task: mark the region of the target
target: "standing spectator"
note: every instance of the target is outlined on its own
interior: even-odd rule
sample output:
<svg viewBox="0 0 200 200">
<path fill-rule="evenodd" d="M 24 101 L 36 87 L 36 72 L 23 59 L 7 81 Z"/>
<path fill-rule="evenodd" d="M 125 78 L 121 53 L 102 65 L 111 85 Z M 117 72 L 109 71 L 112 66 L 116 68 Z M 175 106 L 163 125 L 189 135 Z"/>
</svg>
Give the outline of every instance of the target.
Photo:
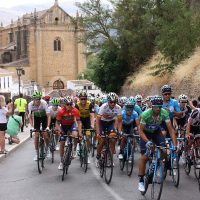
<svg viewBox="0 0 200 200">
<path fill-rule="evenodd" d="M 26 99 L 23 98 L 23 94 L 21 93 L 20 92 L 19 98 L 16 99 L 14 103 L 15 105 L 15 106 L 19 112 L 19 116 L 23 117 L 22 118 L 22 122 L 21 131 L 22 133 L 24 129 L 25 118 L 25 114 L 27 110 L 27 103 Z"/>
<path fill-rule="evenodd" d="M 12 113 L 12 106 L 8 106 L 8 108 L 6 108 L 5 97 L 2 95 L 0 95 L 0 154 L 2 154 L 6 153 L 5 146 L 5 131 L 7 128 L 7 117 L 11 115 Z"/>
</svg>

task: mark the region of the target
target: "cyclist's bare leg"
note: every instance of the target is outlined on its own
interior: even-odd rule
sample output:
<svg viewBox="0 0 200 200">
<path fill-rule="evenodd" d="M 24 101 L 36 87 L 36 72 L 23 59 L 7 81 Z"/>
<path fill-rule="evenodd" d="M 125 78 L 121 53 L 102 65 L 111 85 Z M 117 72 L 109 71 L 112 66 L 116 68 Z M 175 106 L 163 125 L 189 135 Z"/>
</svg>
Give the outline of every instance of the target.
<svg viewBox="0 0 200 200">
<path fill-rule="evenodd" d="M 105 139 L 104 138 L 100 138 L 99 140 L 99 144 L 97 146 L 97 155 L 100 155 L 103 148 Z"/>
<path fill-rule="evenodd" d="M 147 160 L 147 156 L 145 155 L 141 155 L 141 157 L 139 161 L 139 176 L 144 176 L 145 174 L 146 164 Z"/>
<path fill-rule="evenodd" d="M 39 132 L 35 132 L 34 139 L 35 150 L 38 150 L 39 138 Z"/>
<path fill-rule="evenodd" d="M 115 149 L 116 139 L 115 138 L 111 138 L 110 141 L 110 146 L 112 154 L 115 154 L 116 153 Z"/>
<path fill-rule="evenodd" d="M 63 161 L 64 149 L 65 145 L 65 141 L 60 141 L 60 153 L 61 163 Z"/>
</svg>

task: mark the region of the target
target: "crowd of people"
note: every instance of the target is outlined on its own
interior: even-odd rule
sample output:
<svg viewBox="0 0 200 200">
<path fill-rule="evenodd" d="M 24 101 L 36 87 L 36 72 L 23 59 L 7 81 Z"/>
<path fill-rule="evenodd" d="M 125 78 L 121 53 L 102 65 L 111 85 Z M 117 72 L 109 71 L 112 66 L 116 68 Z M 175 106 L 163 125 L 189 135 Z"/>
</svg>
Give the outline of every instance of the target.
<svg viewBox="0 0 200 200">
<path fill-rule="evenodd" d="M 46 158 L 50 157 L 49 142 L 49 131 L 55 126 L 56 136 L 56 150 L 60 150 L 60 162 L 58 167 L 59 171 L 63 169 L 63 157 L 66 138 L 66 134 L 71 134 L 76 137 L 82 137 L 82 129 L 94 129 L 96 132 L 96 139 L 98 140 L 96 158 L 96 167 L 98 167 L 100 155 L 104 145 L 104 137 L 102 137 L 107 130 L 113 136 L 110 140 L 110 148 L 113 155 L 117 154 L 119 159 L 123 159 L 123 155 L 126 138 L 122 133 L 133 134 L 138 134 L 140 137 L 140 150 L 141 156 L 139 162 L 139 180 L 138 187 L 139 191 L 144 191 L 144 180 L 147 157 L 145 153 L 152 143 L 163 147 L 166 145 L 165 138 L 172 138 L 174 152 L 177 148 L 177 131 L 179 127 L 186 130 L 185 137 L 189 140 L 191 136 L 199 134 L 200 120 L 200 98 L 190 101 L 186 94 L 180 94 L 177 100 L 172 97 L 172 89 L 170 85 L 164 85 L 161 89 L 161 95 L 149 96 L 145 98 L 138 94 L 134 96 L 126 97 L 118 97 L 117 93 L 111 92 L 103 96 L 89 96 L 85 91 L 81 91 L 75 96 L 69 96 L 58 98 L 48 96 L 42 97 L 41 91 L 35 91 L 32 95 L 32 100 L 28 105 L 22 94 L 12 103 L 6 105 L 4 96 L 0 95 L 0 153 L 5 153 L 5 133 L 9 133 L 11 142 L 19 143 L 17 136 L 19 130 L 24 131 L 24 121 L 27 112 L 31 129 L 35 131 L 34 142 L 34 146 L 36 153 L 33 160 L 37 161 L 38 157 L 37 153 L 39 136 L 39 131 L 41 127 L 44 132 L 44 138 L 46 150 Z M 73 157 L 75 158 L 77 154 L 77 145 L 78 141 L 74 138 L 73 149 Z M 116 151 L 116 137 L 120 138 L 120 148 L 119 152 Z M 91 133 L 89 131 L 86 133 L 87 139 L 87 144 L 89 147 L 90 143 L 89 137 Z M 200 167 L 200 154 L 198 164 Z M 88 164 L 91 162 L 88 156 Z"/>
</svg>

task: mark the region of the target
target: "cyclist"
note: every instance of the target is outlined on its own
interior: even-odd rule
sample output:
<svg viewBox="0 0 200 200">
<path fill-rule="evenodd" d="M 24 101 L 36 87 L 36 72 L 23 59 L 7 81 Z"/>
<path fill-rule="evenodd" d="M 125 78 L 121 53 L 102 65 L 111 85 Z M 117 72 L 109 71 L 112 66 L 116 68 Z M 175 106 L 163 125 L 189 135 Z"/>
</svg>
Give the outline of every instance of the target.
<svg viewBox="0 0 200 200">
<path fill-rule="evenodd" d="M 57 98 L 53 98 L 50 103 L 52 105 L 48 107 L 48 108 L 50 115 L 50 129 L 54 128 L 53 127 L 53 124 L 55 129 L 56 122 L 56 118 L 58 110 L 62 107 L 59 106 L 60 102 L 61 101 Z M 59 133 L 58 131 L 54 132 L 56 133 L 56 150 L 59 150 L 59 147 L 57 143 L 58 141 Z"/>
<path fill-rule="evenodd" d="M 122 127 L 122 119 L 121 108 L 118 104 L 117 106 L 118 96 L 114 93 L 112 92 L 107 95 L 107 100 L 108 102 L 103 104 L 100 108 L 99 112 L 96 119 L 96 130 L 97 136 L 105 135 L 104 134 L 106 128 L 109 133 L 113 133 L 113 136 L 116 136 L 115 123 L 117 123 L 118 128 L 118 132 L 121 133 Z M 96 164 L 98 168 L 98 161 L 100 157 L 101 152 L 103 148 L 104 142 L 104 138 L 101 137 L 99 140 L 99 144 L 98 144 L 97 149 Z M 110 141 L 110 146 L 112 154 L 116 153 L 115 152 L 115 146 L 116 140 L 113 138 L 111 138 Z"/>
<path fill-rule="evenodd" d="M 136 104 L 134 107 L 134 111 L 136 111 L 140 117 L 141 113 L 142 115 L 142 110 L 139 105 Z M 134 101 L 136 101 L 134 97 L 132 95 L 131 97 L 130 95 L 129 100 Z"/>
<path fill-rule="evenodd" d="M 146 96 L 144 107 L 143 105 L 142 110 L 143 112 L 149 109 L 150 107 L 151 109 L 151 98 L 149 95 L 147 98 Z"/>
<path fill-rule="evenodd" d="M 195 108 L 197 109 L 193 110 L 188 120 L 188 123 L 186 129 L 186 137 L 188 141 L 188 147 L 186 148 L 190 148 L 192 144 L 192 140 L 195 135 L 198 139 L 197 144 L 199 148 L 200 146 L 200 133 L 199 135 L 200 131 L 200 108 Z M 200 154 L 197 150 L 196 154 L 197 153 L 198 160 L 197 161 L 197 167 L 200 168 Z"/>
<path fill-rule="evenodd" d="M 179 97 L 179 103 L 180 109 L 183 113 L 182 117 L 180 118 L 176 118 L 177 126 L 179 126 L 183 129 L 187 123 L 189 117 L 192 111 L 189 105 L 188 104 L 188 99 L 186 95 L 185 94 L 181 94 Z"/>
<path fill-rule="evenodd" d="M 134 111 L 134 107 L 136 102 L 135 101 L 127 100 L 127 102 L 125 104 L 125 110 L 122 111 L 122 127 L 123 133 L 129 134 L 133 134 L 134 127 L 137 126 L 138 129 L 139 125 L 139 121 L 137 112 Z M 126 140 L 126 136 L 125 138 L 122 134 L 121 140 L 120 149 L 119 159 L 123 159 L 124 148 Z"/>
<path fill-rule="evenodd" d="M 48 106 L 46 102 L 42 98 L 41 100 L 42 94 L 42 93 L 38 91 L 35 91 L 32 95 L 33 100 L 28 104 L 29 118 L 30 123 L 32 128 L 30 129 L 34 130 L 32 129 L 36 130 L 35 135 L 34 142 L 35 146 L 36 154 L 34 157 L 34 160 L 37 161 L 37 153 L 39 137 L 40 124 L 42 124 L 42 130 L 49 130 L 50 120 L 50 114 L 48 110 Z M 46 151 L 48 159 L 50 156 L 50 152 L 48 148 L 49 141 L 49 137 L 48 133 L 44 131 L 44 133 L 43 133 L 46 146 Z"/>
<path fill-rule="evenodd" d="M 161 146 L 165 146 L 165 139 L 161 132 L 161 125 L 164 120 L 169 131 L 174 145 L 176 146 L 176 139 L 175 135 L 174 130 L 171 124 L 168 112 L 166 110 L 162 109 L 163 102 L 162 97 L 158 96 L 156 96 L 151 99 L 152 104 L 152 108 L 149 109 L 142 114 L 141 118 L 139 131 L 140 137 L 140 142 L 141 156 L 139 164 L 139 182 L 138 187 L 139 191 L 143 191 L 145 190 L 144 185 L 144 179 L 147 156 L 145 155 L 146 149 L 152 145 L 152 141 L 157 145 Z"/>
<path fill-rule="evenodd" d="M 60 155 L 61 161 L 58 167 L 59 171 L 63 169 L 63 160 L 64 150 L 66 138 L 66 134 L 71 134 L 76 128 L 76 123 L 78 127 L 78 132 L 79 136 L 82 136 L 81 131 L 81 127 L 80 114 L 78 110 L 74 107 L 73 106 L 73 102 L 71 98 L 72 97 L 67 96 L 63 99 L 62 103 L 63 107 L 58 111 L 56 121 L 56 129 L 61 133 L 60 140 Z M 73 135 L 76 136 L 78 135 Z"/>
<path fill-rule="evenodd" d="M 171 98 L 172 90 L 171 86 L 169 85 L 165 85 L 161 87 L 161 90 L 163 98 L 163 103 L 162 108 L 163 108 L 168 111 L 171 123 L 173 124 L 174 117 L 180 118 L 181 116 L 182 118 L 183 112 L 181 112 L 178 102 L 174 99 Z M 164 133 L 162 134 L 167 135 L 168 138 L 169 136 L 169 134 L 165 123 L 163 123 L 163 130 L 166 130 L 162 132 Z"/>
<path fill-rule="evenodd" d="M 93 128 L 94 130 L 94 105 L 87 100 L 87 93 L 83 91 L 81 91 L 79 95 L 79 102 L 74 106 L 78 109 L 80 113 L 80 118 L 82 125 L 82 126 L 84 129 L 88 129 Z M 88 149 L 90 146 L 90 136 L 91 132 L 90 131 L 86 131 L 86 138 Z M 90 163 L 89 156 L 88 158 L 88 163 Z"/>
<path fill-rule="evenodd" d="M 143 105 L 142 104 L 142 100 L 143 100 L 142 96 L 138 94 L 138 95 L 135 96 L 136 103 L 142 110 Z"/>
<path fill-rule="evenodd" d="M 47 95 L 43 97 L 43 101 L 44 99 L 47 103 L 49 107 L 51 97 L 48 95 Z"/>
</svg>

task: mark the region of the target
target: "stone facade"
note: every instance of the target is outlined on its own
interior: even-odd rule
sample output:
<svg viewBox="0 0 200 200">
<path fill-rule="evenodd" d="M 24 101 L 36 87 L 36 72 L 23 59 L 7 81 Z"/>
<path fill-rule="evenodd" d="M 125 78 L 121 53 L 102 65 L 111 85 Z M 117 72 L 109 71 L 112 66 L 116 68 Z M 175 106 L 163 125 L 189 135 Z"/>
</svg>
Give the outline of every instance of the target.
<svg viewBox="0 0 200 200">
<path fill-rule="evenodd" d="M 86 58 L 85 53 L 86 49 L 84 44 L 77 42 L 81 39 L 79 37 L 83 36 L 84 32 L 79 26 L 79 18 L 78 13 L 75 19 L 73 18 L 66 13 L 58 4 L 58 0 L 55 0 L 55 4 L 48 10 L 37 12 L 36 9 L 33 13 L 24 15 L 16 21 L 5 27 L 1 26 L 0 29 L 0 66 L 9 70 L 14 71 L 16 66 L 23 66 L 26 75 L 21 78 L 26 80 L 23 81 L 33 80 L 37 82 L 40 86 L 48 91 L 54 89 L 65 89 L 67 81 L 76 79 L 78 75 L 86 68 Z"/>
</svg>

